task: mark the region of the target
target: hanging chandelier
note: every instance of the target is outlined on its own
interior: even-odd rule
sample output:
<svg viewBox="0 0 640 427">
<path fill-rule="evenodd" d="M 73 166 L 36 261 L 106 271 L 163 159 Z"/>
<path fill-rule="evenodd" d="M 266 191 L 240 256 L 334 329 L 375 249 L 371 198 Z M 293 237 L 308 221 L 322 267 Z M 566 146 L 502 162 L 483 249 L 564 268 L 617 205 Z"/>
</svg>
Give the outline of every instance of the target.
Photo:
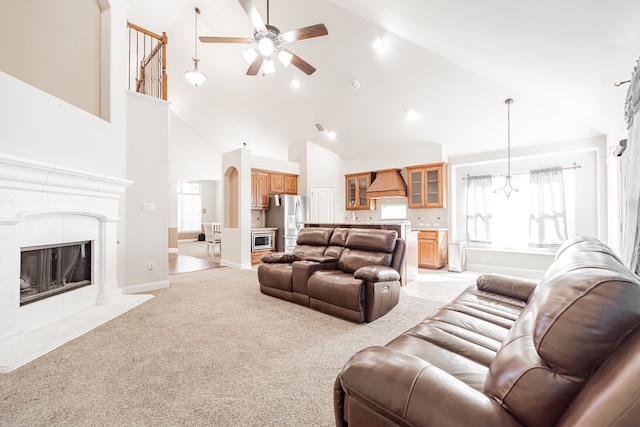
<svg viewBox="0 0 640 427">
<path fill-rule="evenodd" d="M 193 58 L 194 64 L 194 70 L 187 70 L 184 74 L 186 79 L 192 84 L 196 87 L 206 82 L 207 76 L 203 73 L 198 70 L 198 64 L 199 60 L 197 56 L 197 41 L 198 43 L 197 35 L 197 31 L 198 15 L 200 14 L 200 10 L 197 6 L 195 9 L 195 53 Z"/>
<path fill-rule="evenodd" d="M 507 172 L 505 184 L 501 188 L 494 191 L 496 193 L 502 191 L 508 199 L 513 191 L 518 191 L 518 189 L 513 186 L 511 181 L 512 177 L 511 172 L 511 156 L 510 149 L 511 151 L 510 134 L 510 107 L 513 102 L 513 98 L 509 98 L 504 101 L 507 106 L 507 141 L 508 145 L 507 154 Z"/>
</svg>

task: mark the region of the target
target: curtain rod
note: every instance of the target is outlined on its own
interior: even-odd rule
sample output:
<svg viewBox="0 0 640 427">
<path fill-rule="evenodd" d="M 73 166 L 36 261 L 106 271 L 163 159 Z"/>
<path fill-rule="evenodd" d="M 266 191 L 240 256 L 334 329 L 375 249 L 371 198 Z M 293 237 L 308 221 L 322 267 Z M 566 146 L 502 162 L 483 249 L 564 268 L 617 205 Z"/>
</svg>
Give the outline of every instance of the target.
<svg viewBox="0 0 640 427">
<path fill-rule="evenodd" d="M 564 170 L 573 169 L 577 169 L 583 167 L 575 162 L 574 162 L 572 166 L 564 167 L 561 168 Z M 523 174 L 531 172 L 529 171 L 523 171 L 525 172 L 520 172 L 511 174 L 511 176 L 513 176 Z M 501 174 L 499 175 L 493 175 L 491 176 L 503 177 L 501 176 L 506 176 L 505 174 Z M 460 179 L 464 180 L 467 180 L 469 176 L 467 173 L 467 177 L 463 177 Z"/>
</svg>

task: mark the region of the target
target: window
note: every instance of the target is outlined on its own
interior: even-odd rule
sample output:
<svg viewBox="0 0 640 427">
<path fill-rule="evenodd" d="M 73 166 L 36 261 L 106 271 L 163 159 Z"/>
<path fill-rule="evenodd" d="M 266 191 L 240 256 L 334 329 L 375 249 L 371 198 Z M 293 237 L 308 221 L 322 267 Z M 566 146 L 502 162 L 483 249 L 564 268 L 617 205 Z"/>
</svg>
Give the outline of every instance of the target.
<svg viewBox="0 0 640 427">
<path fill-rule="evenodd" d="M 201 232 L 201 224 L 202 220 L 201 213 L 201 185 L 198 183 L 179 183 L 177 189 L 178 225 L 178 232 Z"/>
<path fill-rule="evenodd" d="M 539 170 L 513 175 L 511 183 L 516 190 L 507 198 L 503 192 L 495 191 L 504 184 L 504 177 L 478 176 L 468 178 L 466 198 L 466 226 L 467 240 L 471 243 L 481 244 L 503 249 L 554 248 L 559 246 L 564 240 L 573 235 L 574 195 L 573 170 L 565 171 L 559 168 Z"/>
</svg>

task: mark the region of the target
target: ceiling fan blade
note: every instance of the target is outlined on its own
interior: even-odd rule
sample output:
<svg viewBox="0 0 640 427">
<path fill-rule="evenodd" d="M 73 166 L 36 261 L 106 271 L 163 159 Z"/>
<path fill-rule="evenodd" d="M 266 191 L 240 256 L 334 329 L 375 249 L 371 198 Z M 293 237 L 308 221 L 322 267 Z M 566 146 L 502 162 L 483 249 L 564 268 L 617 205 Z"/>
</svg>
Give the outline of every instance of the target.
<svg viewBox="0 0 640 427">
<path fill-rule="evenodd" d="M 251 64 L 248 69 L 246 74 L 249 75 L 253 76 L 257 75 L 262 65 L 264 60 L 264 56 L 262 55 L 258 55 L 254 61 Z"/>
<path fill-rule="evenodd" d="M 248 16 L 251 22 L 254 27 L 254 29 L 260 32 L 267 32 L 266 27 L 255 6 L 252 0 L 238 0 L 241 5 Z"/>
<path fill-rule="evenodd" d="M 298 68 L 306 74 L 309 75 L 313 74 L 316 70 L 316 69 L 304 60 L 289 50 L 288 49 L 284 49 L 284 50 L 292 55 L 291 65 L 292 64 Z"/>
<path fill-rule="evenodd" d="M 328 35 L 328 30 L 324 24 L 318 24 L 306 27 L 295 30 L 293 30 L 283 33 L 282 37 L 286 42 L 290 42 L 294 41 L 307 39 L 322 36 Z"/>
<path fill-rule="evenodd" d="M 199 40 L 204 43 L 237 43 L 250 44 L 254 42 L 253 38 L 237 37 L 221 37 L 199 36 Z"/>
</svg>

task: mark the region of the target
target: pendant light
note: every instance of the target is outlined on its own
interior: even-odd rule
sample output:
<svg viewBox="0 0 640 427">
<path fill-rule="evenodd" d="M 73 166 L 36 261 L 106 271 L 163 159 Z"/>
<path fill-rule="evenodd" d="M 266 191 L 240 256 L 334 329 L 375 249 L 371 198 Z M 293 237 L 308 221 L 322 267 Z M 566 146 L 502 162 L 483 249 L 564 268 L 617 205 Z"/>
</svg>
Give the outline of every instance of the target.
<svg viewBox="0 0 640 427">
<path fill-rule="evenodd" d="M 200 13 L 200 9 L 197 7 L 195 7 L 195 54 L 193 58 L 194 64 L 194 70 L 188 70 L 184 73 L 187 80 L 196 87 L 206 82 L 207 76 L 203 73 L 198 70 L 198 64 L 199 60 L 197 56 L 197 28 L 198 16 Z"/>
<path fill-rule="evenodd" d="M 513 98 L 509 98 L 504 101 L 507 106 L 507 141 L 508 145 L 507 154 L 507 170 L 506 181 L 502 188 L 495 190 L 494 193 L 501 191 L 505 194 L 508 199 L 513 191 L 518 191 L 518 189 L 514 187 L 511 182 L 512 175 L 511 174 L 511 170 L 510 137 L 510 107 L 513 102 Z"/>
</svg>

